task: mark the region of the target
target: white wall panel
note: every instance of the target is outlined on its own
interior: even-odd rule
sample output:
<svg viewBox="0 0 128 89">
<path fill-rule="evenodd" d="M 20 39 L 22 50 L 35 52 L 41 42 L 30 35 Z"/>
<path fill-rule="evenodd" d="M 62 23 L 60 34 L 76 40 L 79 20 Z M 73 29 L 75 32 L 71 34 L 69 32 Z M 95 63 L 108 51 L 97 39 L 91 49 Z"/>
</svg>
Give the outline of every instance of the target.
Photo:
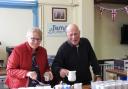
<svg viewBox="0 0 128 89">
<path fill-rule="evenodd" d="M 25 41 L 25 38 L 26 32 L 28 29 L 29 28 L 33 26 L 33 15 L 32 10 L 28 9 L 24 9 L 8 8 L 0 8 L 0 40 L 2 43 L 2 45 L 0 47 L 0 58 L 2 59 L 6 59 L 6 54 L 5 47 L 8 46 L 14 46 L 18 44 L 20 44 L 20 43 Z"/>
</svg>

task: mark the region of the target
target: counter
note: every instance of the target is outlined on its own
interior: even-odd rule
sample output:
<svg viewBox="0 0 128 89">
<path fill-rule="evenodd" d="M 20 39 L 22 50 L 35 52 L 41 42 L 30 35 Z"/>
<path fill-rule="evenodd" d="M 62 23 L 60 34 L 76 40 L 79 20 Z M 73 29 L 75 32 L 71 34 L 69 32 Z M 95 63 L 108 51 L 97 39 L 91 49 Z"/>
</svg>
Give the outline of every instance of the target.
<svg viewBox="0 0 128 89">
<path fill-rule="evenodd" d="M 127 71 L 116 69 L 106 69 L 106 72 L 113 73 L 113 74 L 117 74 L 119 76 L 127 76 Z"/>
</svg>

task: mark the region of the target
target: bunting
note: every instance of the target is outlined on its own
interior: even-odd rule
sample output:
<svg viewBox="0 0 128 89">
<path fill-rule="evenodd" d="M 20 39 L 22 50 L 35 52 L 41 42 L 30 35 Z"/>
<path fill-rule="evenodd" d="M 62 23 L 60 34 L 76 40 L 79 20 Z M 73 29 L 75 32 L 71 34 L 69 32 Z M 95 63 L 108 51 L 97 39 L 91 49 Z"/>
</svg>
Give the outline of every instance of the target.
<svg viewBox="0 0 128 89">
<path fill-rule="evenodd" d="M 100 14 L 103 15 L 103 12 L 108 11 L 109 11 L 111 15 L 112 21 L 115 21 L 116 15 L 117 17 L 117 12 L 119 11 L 123 11 L 127 13 L 128 15 L 128 5 L 121 8 L 111 8 L 113 9 L 102 7 L 104 6 L 97 5 L 95 6 L 99 7 L 100 11 Z"/>
<path fill-rule="evenodd" d="M 117 15 L 117 10 L 116 9 L 112 9 L 111 11 L 112 17 L 112 21 L 115 21 L 116 13 Z"/>
<path fill-rule="evenodd" d="M 125 6 L 124 8 L 127 14 L 128 14 L 128 6 Z"/>
<path fill-rule="evenodd" d="M 100 13 L 102 16 L 104 8 L 102 7 L 100 7 Z"/>
</svg>

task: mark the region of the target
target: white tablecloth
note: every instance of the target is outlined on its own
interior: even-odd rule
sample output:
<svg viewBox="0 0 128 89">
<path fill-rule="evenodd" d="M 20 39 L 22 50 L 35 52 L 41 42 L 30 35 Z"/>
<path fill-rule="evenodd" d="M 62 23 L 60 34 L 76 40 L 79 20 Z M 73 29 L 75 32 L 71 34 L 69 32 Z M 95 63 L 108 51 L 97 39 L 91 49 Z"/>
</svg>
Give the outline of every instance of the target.
<svg viewBox="0 0 128 89">
<path fill-rule="evenodd" d="M 54 89 L 50 87 L 52 86 L 39 86 L 37 87 L 22 87 L 17 89 Z"/>
</svg>

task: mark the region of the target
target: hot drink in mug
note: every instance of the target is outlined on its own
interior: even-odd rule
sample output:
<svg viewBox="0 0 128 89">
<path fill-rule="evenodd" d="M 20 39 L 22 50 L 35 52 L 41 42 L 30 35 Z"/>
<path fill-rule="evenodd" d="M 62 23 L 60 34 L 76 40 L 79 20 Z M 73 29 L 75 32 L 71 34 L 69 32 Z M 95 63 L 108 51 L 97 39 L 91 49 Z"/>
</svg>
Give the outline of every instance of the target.
<svg viewBox="0 0 128 89">
<path fill-rule="evenodd" d="M 69 81 L 73 81 L 72 82 L 76 80 L 76 71 L 69 71 L 68 75 L 67 76 Z"/>
</svg>

